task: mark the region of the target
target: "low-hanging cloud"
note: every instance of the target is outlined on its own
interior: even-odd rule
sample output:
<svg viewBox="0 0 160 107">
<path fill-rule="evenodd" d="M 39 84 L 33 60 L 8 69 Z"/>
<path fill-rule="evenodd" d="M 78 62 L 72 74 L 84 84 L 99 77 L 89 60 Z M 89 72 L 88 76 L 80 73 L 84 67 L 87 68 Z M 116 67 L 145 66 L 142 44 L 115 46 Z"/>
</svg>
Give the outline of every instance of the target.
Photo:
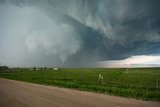
<svg viewBox="0 0 160 107">
<path fill-rule="evenodd" d="M 26 36 L 26 44 L 27 46 L 29 51 L 33 53 L 36 51 L 45 53 L 46 54 L 54 54 L 52 55 L 58 54 L 62 62 L 63 62 L 67 59 L 68 55 L 76 54 L 80 49 L 81 42 L 78 38 L 78 36 L 77 32 L 75 32 L 73 27 L 69 25 L 56 20 L 54 17 L 52 19 L 48 18 L 45 14 L 41 13 L 39 13 L 36 11 L 33 13 L 32 13 L 31 17 L 35 18 L 29 22 L 30 24 L 25 33 L 24 36 Z"/>
<path fill-rule="evenodd" d="M 8 38 L 12 36 L 13 37 L 17 38 L 17 34 L 21 39 L 15 41 L 24 41 L 23 44 L 17 51 L 26 51 L 22 58 L 26 60 L 25 66 L 30 61 L 39 65 L 51 65 L 50 62 L 57 66 L 75 66 L 86 65 L 94 61 L 109 60 L 115 60 L 127 58 L 131 56 L 136 55 L 159 54 L 159 50 L 160 42 L 160 12 L 160 1 L 144 0 L 78 0 L 21 0 L 0 0 L 0 15 L 0 24 L 1 22 L 0 28 L 4 30 L 0 34 L 1 41 L 5 41 L 4 39 L 6 34 Z M 0 48 L 4 49 L 8 46 L 1 42 Z M 2 60 L 5 60 L 3 56 L 7 51 L 0 53 Z M 18 42 L 17 45 L 21 45 L 22 43 Z M 46 62 L 40 62 L 40 59 Z M 11 28 L 14 24 L 15 28 Z M 5 33 L 10 31 L 10 34 Z"/>
</svg>

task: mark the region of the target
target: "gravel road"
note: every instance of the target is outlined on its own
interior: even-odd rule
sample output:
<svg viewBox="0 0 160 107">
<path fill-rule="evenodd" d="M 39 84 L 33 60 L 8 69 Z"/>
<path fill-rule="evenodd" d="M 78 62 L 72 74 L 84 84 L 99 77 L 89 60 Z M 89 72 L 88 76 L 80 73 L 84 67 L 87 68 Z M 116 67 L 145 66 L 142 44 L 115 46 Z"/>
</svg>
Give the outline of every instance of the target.
<svg viewBox="0 0 160 107">
<path fill-rule="evenodd" d="M 86 92 L 69 89 L 55 87 L 40 85 L 30 83 L 22 82 L 11 80 L 4 79 L 0 78 L 0 107 L 160 107 L 160 102 L 150 101 L 143 101 L 134 99 L 119 97 L 102 94 L 95 93 L 91 92 Z"/>
</svg>

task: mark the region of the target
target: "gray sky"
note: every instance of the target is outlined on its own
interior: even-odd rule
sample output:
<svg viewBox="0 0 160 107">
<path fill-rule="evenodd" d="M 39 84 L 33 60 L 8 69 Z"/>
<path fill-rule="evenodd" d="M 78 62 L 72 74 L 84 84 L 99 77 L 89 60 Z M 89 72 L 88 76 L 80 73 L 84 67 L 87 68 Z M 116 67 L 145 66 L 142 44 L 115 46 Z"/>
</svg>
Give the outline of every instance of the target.
<svg viewBox="0 0 160 107">
<path fill-rule="evenodd" d="M 160 0 L 0 0 L 0 61 L 3 65 L 27 67 L 30 66 L 75 67 L 109 67 L 124 66 L 128 65 L 132 67 L 139 66 L 160 66 L 160 60 L 159 58 L 160 54 Z M 144 62 L 138 61 L 143 59 L 149 59 Z"/>
</svg>

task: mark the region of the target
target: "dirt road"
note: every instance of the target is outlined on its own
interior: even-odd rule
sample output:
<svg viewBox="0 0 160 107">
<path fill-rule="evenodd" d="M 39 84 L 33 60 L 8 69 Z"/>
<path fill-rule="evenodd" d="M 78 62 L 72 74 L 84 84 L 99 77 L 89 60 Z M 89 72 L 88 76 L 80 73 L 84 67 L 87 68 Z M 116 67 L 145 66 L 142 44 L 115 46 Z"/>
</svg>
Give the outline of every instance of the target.
<svg viewBox="0 0 160 107">
<path fill-rule="evenodd" d="M 68 89 L 55 87 L 46 86 L 29 83 L 21 82 L 10 80 L 0 78 L 0 107 L 160 107 L 160 102 L 151 102 L 143 101 L 132 99 L 125 98 L 112 96 L 107 95 L 103 94 L 99 94 L 90 92 L 85 92 Z"/>
</svg>

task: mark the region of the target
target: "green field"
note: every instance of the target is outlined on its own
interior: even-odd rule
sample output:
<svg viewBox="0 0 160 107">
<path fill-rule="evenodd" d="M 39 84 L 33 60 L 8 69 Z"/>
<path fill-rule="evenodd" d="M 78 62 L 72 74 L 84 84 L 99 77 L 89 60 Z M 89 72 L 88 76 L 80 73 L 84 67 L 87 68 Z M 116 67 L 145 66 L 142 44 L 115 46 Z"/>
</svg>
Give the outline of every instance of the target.
<svg viewBox="0 0 160 107">
<path fill-rule="evenodd" d="M 35 71 L 27 69 L 16 69 L 9 71 L 0 71 L 0 77 L 10 79 L 24 81 L 40 84 L 50 85 L 55 86 L 64 87 L 81 90 L 88 91 L 90 91 L 104 93 L 112 95 L 116 95 L 120 96 L 136 98 L 137 99 L 152 100 L 156 100 L 160 101 L 160 68 L 146 68 L 118 69 L 113 69 L 105 68 L 107 69 L 99 68 L 83 68 L 77 69 L 60 69 L 57 71 L 51 70 L 41 71 L 43 70 Z M 98 74 L 102 74 L 104 78 L 104 83 L 99 85 L 98 80 Z"/>
</svg>

